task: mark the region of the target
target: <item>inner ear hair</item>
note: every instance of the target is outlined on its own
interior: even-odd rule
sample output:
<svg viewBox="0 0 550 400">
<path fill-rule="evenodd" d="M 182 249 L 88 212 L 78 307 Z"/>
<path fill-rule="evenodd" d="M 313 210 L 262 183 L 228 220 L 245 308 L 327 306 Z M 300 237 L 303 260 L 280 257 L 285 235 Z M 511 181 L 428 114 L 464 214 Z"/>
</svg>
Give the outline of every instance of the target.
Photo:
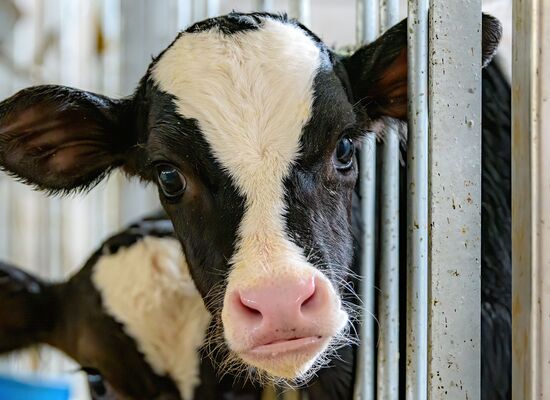
<svg viewBox="0 0 550 400">
<path fill-rule="evenodd" d="M 386 32 L 374 42 L 360 48 L 350 56 L 342 60 L 348 76 L 356 106 L 362 109 L 367 115 L 367 125 L 374 123 L 384 116 L 405 120 L 407 116 L 407 20 L 404 19 Z M 502 35 L 502 26 L 496 18 L 486 14 L 482 14 L 482 49 L 481 60 L 483 68 L 490 62 L 496 51 Z"/>
<path fill-rule="evenodd" d="M 391 28 L 374 42 L 360 48 L 350 56 L 342 60 L 348 75 L 356 105 L 364 110 L 370 120 L 376 120 L 383 116 L 406 119 L 407 110 L 407 21 L 406 19 Z"/>
</svg>

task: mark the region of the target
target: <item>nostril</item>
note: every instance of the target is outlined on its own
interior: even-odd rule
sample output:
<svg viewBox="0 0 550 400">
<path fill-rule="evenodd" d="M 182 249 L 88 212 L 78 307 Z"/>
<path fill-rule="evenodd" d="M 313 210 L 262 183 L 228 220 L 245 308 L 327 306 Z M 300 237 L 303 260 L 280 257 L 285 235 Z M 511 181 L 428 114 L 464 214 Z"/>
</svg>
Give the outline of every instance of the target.
<svg viewBox="0 0 550 400">
<path fill-rule="evenodd" d="M 316 280 L 312 277 L 311 279 L 306 281 L 302 283 L 300 288 L 301 294 L 299 301 L 299 305 L 300 311 L 311 306 L 315 299 L 317 290 L 316 285 Z"/>
<path fill-rule="evenodd" d="M 241 313 L 248 317 L 251 317 L 257 319 L 262 319 L 262 312 L 260 311 L 260 307 L 257 302 L 253 300 L 248 298 L 241 293 L 236 298 L 237 305 L 240 309 Z"/>
<path fill-rule="evenodd" d="M 303 310 L 309 308 L 313 306 L 315 302 L 317 295 L 316 297 L 317 290 L 314 288 L 313 292 L 305 299 L 301 305 L 301 309 Z"/>
</svg>

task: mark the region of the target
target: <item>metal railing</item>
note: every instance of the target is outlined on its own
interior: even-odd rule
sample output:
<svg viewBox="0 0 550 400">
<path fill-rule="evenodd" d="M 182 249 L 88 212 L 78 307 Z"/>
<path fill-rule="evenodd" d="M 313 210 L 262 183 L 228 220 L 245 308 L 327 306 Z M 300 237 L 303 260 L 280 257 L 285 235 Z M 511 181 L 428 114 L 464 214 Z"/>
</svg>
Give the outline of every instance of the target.
<svg viewBox="0 0 550 400">
<path fill-rule="evenodd" d="M 548 129 L 550 125 L 550 76 L 548 69 L 550 58 L 550 2 L 543 0 L 514 1 L 513 17 L 514 21 L 512 67 L 512 222 L 513 229 L 512 242 L 512 394 L 514 399 L 536 400 L 550 398 L 550 305 L 550 159 L 546 153 L 550 148 Z"/>
<path fill-rule="evenodd" d="M 480 53 L 481 1 L 474 2 L 465 10 L 459 1 L 409 0 L 408 5 L 408 71 L 409 115 L 407 157 L 407 214 L 406 273 L 399 277 L 399 247 L 399 219 L 399 137 L 394 128 L 385 133 L 385 142 L 378 146 L 378 156 L 382 158 L 380 175 L 380 197 L 377 205 L 375 191 L 376 146 L 373 137 L 368 137 L 362 161 L 363 208 L 365 223 L 364 254 L 362 294 L 365 307 L 356 394 L 357 399 L 397 399 L 400 392 L 399 362 L 406 362 L 405 397 L 410 400 L 433 398 L 479 398 L 480 376 L 480 247 L 481 173 L 480 112 L 481 108 Z M 366 1 L 358 1 L 358 37 L 363 43 L 373 40 L 378 34 L 378 21 L 382 21 L 381 31 L 396 22 L 397 2 Z M 399 327 L 399 278 L 405 279 L 407 290 L 406 325 Z M 378 285 L 379 332 L 374 332 L 371 314 L 375 312 L 375 289 Z M 405 359 L 399 360 L 399 334 L 406 336 Z M 450 109 L 450 92 L 453 97 Z"/>
</svg>

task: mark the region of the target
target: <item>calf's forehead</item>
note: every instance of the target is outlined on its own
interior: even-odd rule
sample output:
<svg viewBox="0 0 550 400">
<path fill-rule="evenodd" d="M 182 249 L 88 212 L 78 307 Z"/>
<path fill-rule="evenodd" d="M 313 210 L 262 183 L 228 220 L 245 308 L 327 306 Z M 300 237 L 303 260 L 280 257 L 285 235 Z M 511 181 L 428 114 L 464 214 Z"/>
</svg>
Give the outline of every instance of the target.
<svg viewBox="0 0 550 400">
<path fill-rule="evenodd" d="M 274 178 L 283 179 L 300 152 L 300 140 L 304 126 L 311 117 L 314 95 L 314 80 L 320 67 L 329 65 L 327 56 L 307 33 L 294 24 L 265 17 L 257 28 L 226 34 L 214 27 L 204 31 L 182 34 L 162 56 L 152 70 L 152 79 L 162 91 L 172 95 L 178 113 L 185 119 L 194 119 L 216 159 L 231 177 L 242 195 L 249 198 L 255 180 L 253 176 L 267 169 Z"/>
</svg>

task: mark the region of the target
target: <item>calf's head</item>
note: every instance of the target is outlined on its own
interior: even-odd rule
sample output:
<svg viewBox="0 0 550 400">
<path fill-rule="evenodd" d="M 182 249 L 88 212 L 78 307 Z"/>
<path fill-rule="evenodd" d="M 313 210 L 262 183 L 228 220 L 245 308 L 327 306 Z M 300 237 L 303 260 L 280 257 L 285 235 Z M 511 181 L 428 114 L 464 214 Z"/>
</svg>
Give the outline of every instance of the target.
<svg viewBox="0 0 550 400">
<path fill-rule="evenodd" d="M 194 281 L 218 323 L 220 336 L 231 352 L 228 360 L 237 360 L 270 377 L 301 381 L 326 359 L 327 350 L 341 343 L 350 317 L 340 295 L 352 260 L 351 203 L 357 176 L 355 152 L 363 131 L 379 129 L 382 117 L 406 118 L 406 21 L 397 25 L 375 42 L 346 57 L 338 57 L 307 29 L 281 15 L 235 13 L 192 25 L 153 61 L 133 96 L 118 100 L 66 87 L 44 86 L 25 89 L 0 104 L 0 166 L 15 176 L 48 192 L 65 192 L 90 188 L 115 167 L 158 185 L 160 200 L 172 221 L 185 252 Z M 483 54 L 493 54 L 499 34 L 485 36 Z M 484 17 L 484 32 L 498 32 L 498 21 Z"/>
</svg>

